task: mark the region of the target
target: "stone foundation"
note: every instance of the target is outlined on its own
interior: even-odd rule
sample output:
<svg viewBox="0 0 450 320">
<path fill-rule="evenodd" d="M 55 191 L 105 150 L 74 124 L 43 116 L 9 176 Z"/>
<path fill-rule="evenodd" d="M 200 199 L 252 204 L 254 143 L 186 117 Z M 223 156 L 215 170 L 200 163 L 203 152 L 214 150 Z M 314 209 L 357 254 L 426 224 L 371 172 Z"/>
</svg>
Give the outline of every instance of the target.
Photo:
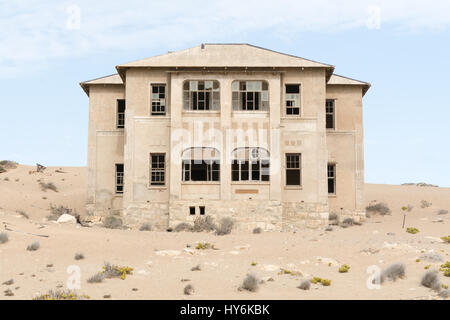
<svg viewBox="0 0 450 320">
<path fill-rule="evenodd" d="M 293 202 L 288 203 L 283 203 L 282 230 L 285 231 L 290 231 L 307 228 L 313 228 L 324 227 L 328 225 L 328 218 L 329 214 L 327 205 L 322 205 L 315 203 Z"/>
</svg>

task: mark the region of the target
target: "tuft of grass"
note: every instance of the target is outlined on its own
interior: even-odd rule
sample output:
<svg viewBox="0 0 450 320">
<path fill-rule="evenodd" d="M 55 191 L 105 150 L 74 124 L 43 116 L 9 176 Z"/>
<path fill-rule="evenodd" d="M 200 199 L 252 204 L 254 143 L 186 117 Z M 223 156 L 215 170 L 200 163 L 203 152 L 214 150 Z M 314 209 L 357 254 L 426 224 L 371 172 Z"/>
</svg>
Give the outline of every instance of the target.
<svg viewBox="0 0 450 320">
<path fill-rule="evenodd" d="M 380 283 L 384 283 L 387 280 L 396 281 L 397 279 L 401 279 L 405 278 L 406 274 L 406 267 L 404 264 L 400 263 L 395 263 L 389 266 L 380 273 L 377 278 L 379 278 L 380 282 Z M 376 278 L 372 281 L 375 283 Z"/>
<path fill-rule="evenodd" d="M 418 262 L 421 262 L 421 259 L 418 258 L 414 261 Z"/>
<path fill-rule="evenodd" d="M 76 253 L 74 257 L 75 260 L 81 260 L 85 258 L 84 254 L 80 253 Z"/>
<path fill-rule="evenodd" d="M 47 220 L 52 221 L 56 221 L 61 215 L 66 214 L 73 215 L 71 216 L 77 217 L 78 215 L 75 210 L 72 209 L 66 206 L 61 205 L 57 206 L 52 204 L 51 203 L 49 208 L 50 212 L 50 215 L 47 216 Z"/>
<path fill-rule="evenodd" d="M 40 248 L 40 244 L 39 241 L 36 241 L 34 242 L 29 245 L 28 245 L 26 249 L 29 251 L 36 251 Z"/>
<path fill-rule="evenodd" d="M 219 224 L 216 229 L 216 235 L 226 235 L 230 234 L 234 225 L 234 220 L 228 217 L 223 217 L 225 218 L 222 218 Z"/>
<path fill-rule="evenodd" d="M 29 217 L 27 213 L 22 210 L 17 210 L 16 212 L 21 216 L 27 219 L 29 219 Z"/>
<path fill-rule="evenodd" d="M 55 184 L 52 182 L 47 183 L 40 181 L 39 183 L 42 191 L 46 192 L 47 190 L 51 190 L 55 192 L 58 192 L 58 190 Z"/>
<path fill-rule="evenodd" d="M 377 203 L 375 203 L 370 205 L 366 207 L 366 213 L 368 213 L 370 217 L 371 214 L 378 214 L 383 216 L 386 215 L 390 215 L 391 213 L 391 211 L 389 207 L 385 203 L 381 202 Z"/>
<path fill-rule="evenodd" d="M 423 268 L 426 270 L 428 270 L 431 266 L 432 265 L 427 265 Z"/>
<path fill-rule="evenodd" d="M 0 161 L 0 167 L 4 168 L 5 169 L 13 169 L 17 168 L 18 164 L 17 162 L 9 160 L 4 160 Z"/>
<path fill-rule="evenodd" d="M 139 229 L 139 231 L 151 231 L 152 229 L 152 225 L 149 223 L 145 223 L 141 225 Z"/>
<path fill-rule="evenodd" d="M 434 262 L 441 262 L 443 261 L 443 257 L 440 254 L 436 253 L 423 253 L 420 257 L 421 260 L 424 260 Z"/>
<path fill-rule="evenodd" d="M 252 261 L 251 266 L 255 266 L 258 264 L 254 261 Z"/>
<path fill-rule="evenodd" d="M 123 281 L 126 277 L 126 275 L 131 275 L 133 270 L 133 268 L 126 266 L 119 266 L 108 263 L 110 262 L 105 262 L 101 272 L 100 273 L 104 275 L 105 278 L 121 278 Z"/>
<path fill-rule="evenodd" d="M 441 283 L 441 288 L 446 289 L 450 288 L 449 287 L 448 285 L 442 284 Z"/>
<path fill-rule="evenodd" d="M 432 203 L 425 200 L 421 200 L 421 207 L 422 209 L 430 207 L 432 204 Z"/>
<path fill-rule="evenodd" d="M 105 219 L 103 221 L 103 226 L 104 228 L 113 229 L 120 229 L 124 226 L 123 225 L 122 219 L 121 219 L 118 217 L 112 215 L 105 217 Z"/>
<path fill-rule="evenodd" d="M 194 292 L 194 288 L 191 284 L 187 284 L 189 285 L 186 285 L 183 291 L 185 295 L 192 295 Z"/>
<path fill-rule="evenodd" d="M 324 286 L 330 286 L 331 284 L 331 280 L 318 277 L 314 277 L 309 281 L 314 284 L 315 284 L 319 283 L 323 285 Z"/>
<path fill-rule="evenodd" d="M 450 243 L 450 234 L 449 236 L 444 236 L 440 238 L 446 243 Z"/>
<path fill-rule="evenodd" d="M 263 228 L 257 227 L 253 229 L 253 234 L 258 234 L 262 233 L 262 229 Z"/>
<path fill-rule="evenodd" d="M 418 229 L 414 227 L 408 227 L 406 230 L 407 233 L 415 234 L 419 232 L 419 229 Z"/>
<path fill-rule="evenodd" d="M 8 234 L 5 232 L 0 232 L 0 244 L 2 244 L 8 242 L 9 240 Z"/>
<path fill-rule="evenodd" d="M 50 290 L 49 292 L 45 294 L 39 295 L 33 298 L 33 300 L 87 300 L 91 298 L 87 295 L 80 295 L 73 291 L 67 290 L 68 291 L 60 290 Z"/>
<path fill-rule="evenodd" d="M 189 231 L 193 231 L 193 227 L 189 224 L 184 222 L 179 224 L 172 230 L 175 232 Z"/>
<path fill-rule="evenodd" d="M 338 215 L 335 213 L 330 213 L 329 216 L 329 221 L 334 220 L 338 220 Z"/>
<path fill-rule="evenodd" d="M 352 226 L 356 223 L 355 222 L 353 218 L 347 218 L 343 220 L 341 224 L 341 227 L 345 228 L 351 226 Z"/>
<path fill-rule="evenodd" d="M 259 282 L 256 276 L 252 274 L 248 274 L 243 281 L 243 282 L 240 288 L 241 290 L 245 290 L 251 292 L 255 292 L 258 290 L 259 286 Z"/>
<path fill-rule="evenodd" d="M 97 273 L 92 276 L 88 278 L 87 282 L 90 283 L 98 283 L 102 282 L 105 278 L 105 274 L 100 272 L 101 273 Z"/>
<path fill-rule="evenodd" d="M 309 290 L 310 288 L 311 283 L 310 280 L 306 279 L 304 280 L 303 280 L 297 288 L 301 289 L 302 290 Z"/>
<path fill-rule="evenodd" d="M 339 273 L 347 273 L 349 271 L 350 267 L 351 266 L 349 266 L 345 264 L 343 265 L 339 268 Z"/>
<path fill-rule="evenodd" d="M 196 245 L 195 249 L 199 250 L 214 249 L 215 249 L 214 245 L 210 243 L 206 242 L 200 242 Z"/>
<path fill-rule="evenodd" d="M 204 217 L 200 216 L 194 220 L 194 225 L 192 229 L 192 231 L 197 232 L 208 232 L 212 231 L 216 229 L 216 225 L 215 225 L 212 216 L 208 216 Z"/>
<path fill-rule="evenodd" d="M 281 268 L 279 272 L 278 271 L 278 275 L 288 274 L 294 276 L 301 276 L 302 274 L 302 273 L 298 271 L 294 271 L 282 268 Z"/>
<path fill-rule="evenodd" d="M 191 268 L 191 271 L 201 271 L 201 267 L 199 263 L 197 266 L 196 264 L 196 266 Z"/>
<path fill-rule="evenodd" d="M 436 271 L 427 271 L 423 276 L 421 280 L 421 285 L 423 286 L 431 289 L 438 292 L 441 290 L 441 285 L 438 274 Z"/>
<path fill-rule="evenodd" d="M 438 216 L 439 215 L 443 215 L 448 214 L 449 211 L 444 209 L 441 209 L 437 211 Z"/>
<path fill-rule="evenodd" d="M 14 280 L 12 279 L 9 280 L 4 282 L 3 281 L 2 285 L 12 285 L 14 282 Z"/>
</svg>

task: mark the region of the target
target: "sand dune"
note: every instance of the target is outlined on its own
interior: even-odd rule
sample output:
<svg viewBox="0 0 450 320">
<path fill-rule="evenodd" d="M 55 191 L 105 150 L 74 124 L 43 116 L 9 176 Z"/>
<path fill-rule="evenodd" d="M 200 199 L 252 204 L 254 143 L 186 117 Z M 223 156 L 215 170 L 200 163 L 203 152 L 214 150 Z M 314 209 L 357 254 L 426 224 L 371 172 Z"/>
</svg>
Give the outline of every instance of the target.
<svg viewBox="0 0 450 320">
<path fill-rule="evenodd" d="M 449 260 L 450 245 L 442 242 L 439 237 L 450 234 L 450 214 L 437 215 L 437 209 L 450 209 L 450 188 L 383 185 L 366 184 L 366 202 L 383 201 L 391 208 L 393 214 L 386 216 L 373 215 L 361 225 L 344 228 L 333 226 L 333 231 L 311 230 L 292 232 L 264 232 L 260 234 L 236 233 L 224 236 L 205 233 L 176 233 L 129 230 L 112 230 L 96 226 L 85 228 L 78 225 L 64 225 L 46 221 L 50 204 L 68 206 L 84 214 L 86 168 L 47 168 L 44 173 L 29 173 L 34 167 L 20 166 L 0 175 L 0 232 L 7 230 L 9 241 L 0 245 L 0 284 L 12 279 L 15 283 L 0 285 L 0 299 L 30 299 L 51 289 L 64 289 L 70 276 L 67 272 L 80 268 L 81 287 L 77 292 L 87 294 L 93 299 L 101 299 L 108 294 L 113 299 L 414 299 L 438 299 L 436 293 L 419 285 L 426 266 L 433 270 L 443 263 L 428 261 L 420 257 L 425 254 L 439 254 L 445 262 Z M 369 278 L 368 267 L 382 269 L 395 262 L 404 263 L 407 267 L 406 278 L 383 283 L 379 289 L 369 289 L 367 283 Z M 88 283 L 87 279 L 99 271 L 105 261 L 134 268 L 133 274 L 122 279 L 106 279 L 100 283 Z M 250 272 L 264 281 L 256 292 L 238 291 L 243 279 Z M 330 286 L 314 285 L 307 291 L 296 289 L 301 280 L 315 276 L 332 280 Z M 410 204 L 415 208 L 406 216 L 406 226 L 420 229 L 418 234 L 409 234 L 402 227 L 403 215 L 401 207 Z M 41 190 L 39 180 L 56 184 L 58 192 Z M 195 250 L 196 242 L 210 242 L 218 249 Z M 27 252 L 26 247 L 33 241 L 40 241 L 40 250 Z M 191 283 L 195 290 L 193 295 L 185 296 L 182 288 Z M 350 266 L 349 273 L 339 273 L 338 269 L 343 263 Z M 441 281 L 450 286 L 450 279 L 440 272 Z M 431 207 L 421 208 L 421 199 L 432 203 Z M 85 259 L 74 260 L 75 253 L 83 253 Z M 10 289 L 15 296 L 5 296 L 3 292 Z M 25 218 L 16 211 L 23 210 L 30 218 Z M 282 274 L 281 269 L 291 270 L 293 274 Z M 201 271 L 190 271 L 199 263 Z M 47 235 L 42 237 L 33 234 Z"/>
</svg>

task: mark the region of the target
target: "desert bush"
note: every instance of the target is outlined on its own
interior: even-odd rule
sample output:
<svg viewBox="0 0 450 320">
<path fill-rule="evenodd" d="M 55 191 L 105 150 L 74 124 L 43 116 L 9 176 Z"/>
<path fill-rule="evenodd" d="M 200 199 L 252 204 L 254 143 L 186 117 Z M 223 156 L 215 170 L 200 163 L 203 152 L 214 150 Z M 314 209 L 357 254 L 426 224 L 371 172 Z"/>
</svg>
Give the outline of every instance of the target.
<svg viewBox="0 0 450 320">
<path fill-rule="evenodd" d="M 432 203 L 425 200 L 421 200 L 421 207 L 422 209 L 430 207 L 432 204 Z"/>
<path fill-rule="evenodd" d="M 119 266 L 108 263 L 110 262 L 105 262 L 103 268 L 101 272 L 101 274 L 103 274 L 105 278 L 118 278 L 120 277 L 123 281 L 126 277 L 126 275 L 128 275 L 132 274 L 133 268 L 126 266 Z"/>
<path fill-rule="evenodd" d="M 7 296 L 14 296 L 14 294 L 12 290 L 11 289 L 8 289 L 4 290 L 4 295 Z"/>
<path fill-rule="evenodd" d="M 400 263 L 396 263 L 389 266 L 381 272 L 378 276 L 380 283 L 384 283 L 386 279 L 387 280 L 395 281 L 400 278 L 401 279 L 403 279 L 406 275 L 406 267 L 404 264 Z M 375 278 L 374 281 L 372 282 L 375 282 Z"/>
<path fill-rule="evenodd" d="M 27 213 L 22 210 L 17 210 L 16 212 L 21 216 L 27 219 L 29 219 L 29 217 Z"/>
<path fill-rule="evenodd" d="M 450 290 L 442 290 L 439 294 L 439 296 L 443 298 L 447 298 L 450 297 Z"/>
<path fill-rule="evenodd" d="M 185 295 L 192 295 L 194 292 L 194 287 L 190 284 L 189 284 L 186 286 L 185 287 L 183 291 Z"/>
<path fill-rule="evenodd" d="M 439 254 L 437 253 L 425 253 L 420 256 L 420 259 L 433 262 L 439 262 L 443 261 L 443 257 Z"/>
<path fill-rule="evenodd" d="M 90 283 L 98 283 L 102 282 L 105 278 L 105 274 L 104 274 L 100 272 L 101 273 L 97 273 L 92 276 L 88 278 L 87 282 Z"/>
<path fill-rule="evenodd" d="M 439 215 L 443 215 L 448 214 L 448 210 L 442 209 L 441 209 L 437 211 L 438 216 Z"/>
<path fill-rule="evenodd" d="M 6 181 L 9 181 L 9 177 L 6 177 L 2 180 Z"/>
<path fill-rule="evenodd" d="M 196 266 L 191 268 L 191 271 L 201 271 L 201 267 L 199 263 L 197 266 L 196 264 Z"/>
<path fill-rule="evenodd" d="M 39 241 L 36 241 L 27 246 L 27 250 L 30 251 L 36 251 L 40 248 L 40 244 Z"/>
<path fill-rule="evenodd" d="M 105 218 L 103 221 L 103 227 L 110 229 L 120 229 L 123 227 L 123 223 L 121 218 L 111 215 L 110 215 L 106 217 Z"/>
<path fill-rule="evenodd" d="M 85 258 L 84 255 L 85 254 L 80 253 L 76 253 L 74 257 L 75 260 L 81 260 Z"/>
<path fill-rule="evenodd" d="M 256 276 L 251 274 L 248 274 L 243 281 L 243 282 L 240 288 L 241 290 L 245 290 L 251 292 L 255 292 L 258 290 L 259 286 L 258 282 L 259 282 Z"/>
<path fill-rule="evenodd" d="M 304 290 L 309 290 L 310 288 L 311 283 L 310 282 L 308 279 L 304 279 L 306 280 L 303 280 L 297 288 Z"/>
<path fill-rule="evenodd" d="M 50 290 L 48 293 L 34 297 L 33 300 L 87 300 L 91 298 L 87 295 L 78 295 L 76 292 L 68 290 L 69 291 L 59 290 Z"/>
<path fill-rule="evenodd" d="M 440 238 L 446 243 L 450 243 L 450 234 L 449 236 L 444 236 Z"/>
<path fill-rule="evenodd" d="M 14 280 L 12 279 L 9 280 L 4 282 L 3 281 L 2 285 L 12 285 L 14 282 Z"/>
<path fill-rule="evenodd" d="M 315 284 L 319 283 L 323 285 L 324 286 L 330 286 L 331 284 L 331 280 L 327 279 L 325 279 L 318 277 L 314 277 L 309 281 L 314 284 Z"/>
<path fill-rule="evenodd" d="M 47 190 L 51 190 L 55 192 L 58 192 L 58 190 L 55 184 L 51 182 L 47 183 L 41 181 L 40 183 L 39 181 L 40 186 L 42 191 L 46 192 Z"/>
<path fill-rule="evenodd" d="M 346 228 L 350 226 L 352 226 L 356 223 L 355 222 L 353 218 L 347 218 L 343 220 L 341 224 L 341 227 Z"/>
<path fill-rule="evenodd" d="M 338 215 L 335 213 L 330 213 L 329 215 L 329 219 L 330 221 L 333 220 L 338 220 Z"/>
<path fill-rule="evenodd" d="M 58 220 L 59 217 L 64 214 L 68 214 L 77 217 L 78 215 L 75 210 L 72 209 L 66 206 L 61 205 L 57 206 L 52 204 L 50 204 L 49 211 L 50 211 L 50 215 L 46 216 L 49 221 L 54 221 Z"/>
<path fill-rule="evenodd" d="M 278 275 L 288 274 L 294 276 L 301 276 L 302 274 L 302 273 L 298 271 L 294 271 L 282 268 L 281 268 L 279 272 L 278 271 Z"/>
<path fill-rule="evenodd" d="M 193 227 L 189 224 L 184 222 L 179 224 L 172 230 L 175 232 L 189 231 L 193 231 Z"/>
<path fill-rule="evenodd" d="M 262 233 L 262 229 L 263 228 L 257 227 L 253 229 L 253 234 L 258 234 Z"/>
<path fill-rule="evenodd" d="M 429 271 L 425 273 L 421 280 L 421 285 L 423 286 L 431 289 L 438 292 L 441 290 L 441 285 L 438 274 L 436 271 Z"/>
<path fill-rule="evenodd" d="M 196 246 L 195 248 L 199 250 L 214 249 L 215 249 L 214 245 L 207 242 L 199 242 Z"/>
<path fill-rule="evenodd" d="M 207 232 L 212 231 L 216 229 L 216 225 L 215 225 L 212 217 L 210 216 L 205 216 L 207 217 L 198 216 L 194 221 L 193 231 L 196 232 L 202 232 L 206 231 Z"/>
<path fill-rule="evenodd" d="M 255 266 L 258 264 L 254 261 L 252 261 L 251 266 Z"/>
<path fill-rule="evenodd" d="M 4 168 L 5 167 L 0 166 L 0 173 L 3 173 L 8 171 Z"/>
<path fill-rule="evenodd" d="M 0 167 L 4 168 L 5 169 L 13 169 L 17 168 L 18 164 L 18 163 L 13 161 L 7 160 L 3 160 L 1 161 L 0 162 Z"/>
<path fill-rule="evenodd" d="M 366 213 L 373 214 L 377 214 L 382 215 L 382 216 L 391 214 L 391 211 L 387 205 L 388 204 L 386 204 L 382 202 L 378 202 L 380 203 L 375 203 L 370 205 L 366 207 Z"/>
<path fill-rule="evenodd" d="M 406 230 L 407 233 L 415 234 L 419 232 L 419 229 L 418 229 L 414 227 L 408 227 Z"/>
<path fill-rule="evenodd" d="M 1 232 L 0 235 L 0 244 L 2 244 L 8 242 L 9 240 L 8 234 L 5 232 Z"/>
<path fill-rule="evenodd" d="M 145 223 L 141 225 L 139 229 L 139 231 L 151 231 L 152 229 L 152 225 L 149 223 Z"/>
<path fill-rule="evenodd" d="M 339 268 L 339 273 L 347 273 L 349 271 L 350 267 L 351 266 L 349 266 L 345 264 L 343 265 Z"/>
<path fill-rule="evenodd" d="M 217 227 L 216 232 L 217 235 L 226 235 L 230 234 L 234 225 L 234 221 L 230 218 L 229 217 L 225 217 L 221 219 L 220 223 Z"/>
</svg>

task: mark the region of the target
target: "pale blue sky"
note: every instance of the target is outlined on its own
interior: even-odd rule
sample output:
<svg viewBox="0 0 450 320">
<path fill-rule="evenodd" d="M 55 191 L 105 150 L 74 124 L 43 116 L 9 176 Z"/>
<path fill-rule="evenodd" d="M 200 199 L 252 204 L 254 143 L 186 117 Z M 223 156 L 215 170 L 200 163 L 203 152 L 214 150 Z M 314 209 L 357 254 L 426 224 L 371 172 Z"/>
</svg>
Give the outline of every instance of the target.
<svg viewBox="0 0 450 320">
<path fill-rule="evenodd" d="M 3 115 L 0 127 L 0 159 L 11 159 L 21 163 L 68 166 L 86 166 L 88 109 L 88 98 L 79 86 L 79 82 L 114 73 L 117 64 L 198 45 L 203 42 L 243 42 L 335 65 L 336 73 L 372 83 L 372 87 L 364 98 L 365 162 L 366 182 L 395 184 L 422 181 L 450 187 L 450 171 L 448 167 L 450 156 L 450 125 L 450 100 L 447 96 L 450 90 L 450 1 L 394 1 L 334 1 L 220 1 L 130 1 L 113 3 L 109 1 L 8 1 L 0 0 L 0 83 Z"/>
</svg>

